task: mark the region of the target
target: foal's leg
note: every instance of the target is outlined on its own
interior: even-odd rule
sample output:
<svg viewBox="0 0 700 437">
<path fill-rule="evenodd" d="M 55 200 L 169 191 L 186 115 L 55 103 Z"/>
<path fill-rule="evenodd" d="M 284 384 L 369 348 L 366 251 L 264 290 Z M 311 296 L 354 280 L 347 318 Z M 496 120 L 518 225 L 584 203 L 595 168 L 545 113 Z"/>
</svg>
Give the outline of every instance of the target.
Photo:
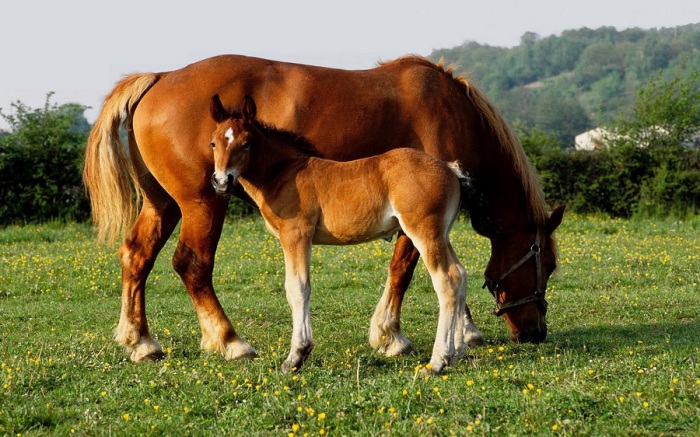
<svg viewBox="0 0 700 437">
<path fill-rule="evenodd" d="M 456 353 L 456 357 L 459 358 L 465 353 L 468 346 L 483 345 L 483 338 L 481 333 L 474 324 L 472 318 L 469 308 L 466 303 L 466 281 L 465 279 L 464 289 L 460 289 L 459 300 L 457 306 L 459 312 L 457 322 L 454 341 Z M 451 259 L 464 269 L 459 261 L 450 243 L 449 247 Z M 464 278 L 468 277 L 466 271 L 464 271 Z"/>
<path fill-rule="evenodd" d="M 131 233 L 119 249 L 119 255 L 122 267 L 122 298 L 120 320 L 115 332 L 115 340 L 131 353 L 130 359 L 135 362 L 152 361 L 163 357 L 161 346 L 150 337 L 145 308 L 145 287 L 147 278 L 158 254 L 169 237 L 180 218 L 179 208 L 173 200 L 165 195 L 165 200 L 157 205 L 146 199 Z"/>
<path fill-rule="evenodd" d="M 309 269 L 311 253 L 311 241 L 300 236 L 281 235 L 280 239 L 284 250 L 285 266 L 285 287 L 287 299 L 292 312 L 293 328 L 289 355 L 281 367 L 283 374 L 298 370 L 304 363 L 313 349 L 313 341 L 309 305 L 311 290 L 309 275 Z"/>
<path fill-rule="evenodd" d="M 440 234 L 416 241 L 417 245 L 431 278 L 434 289 L 437 295 L 440 307 L 436 337 L 430 362 L 433 372 L 438 373 L 446 366 L 451 365 L 458 357 L 458 352 L 462 354 L 467 347 L 460 347 L 458 351 L 455 345 L 457 327 L 460 316 L 464 315 L 467 275 L 466 271 L 456 258 L 448 240 Z"/>
<path fill-rule="evenodd" d="M 461 296 L 461 300 L 459 304 L 459 308 L 464 308 L 459 317 L 456 329 L 457 329 L 455 341 L 455 346 L 458 351 L 458 355 L 461 356 L 460 351 L 464 351 L 468 346 L 472 347 L 479 346 L 484 344 L 483 335 L 473 322 L 471 312 L 466 302 L 466 287 L 464 293 L 459 296 Z M 450 242 L 449 244 L 450 256 L 455 262 L 460 263 Z"/>
<path fill-rule="evenodd" d="M 403 298 L 411 280 L 420 255 L 411 241 L 401 230 L 398 235 L 394 252 L 389 269 L 389 273 L 383 294 L 378 303 L 370 323 L 369 338 L 370 344 L 381 353 L 390 356 L 406 354 L 411 351 L 411 342 L 402 334 L 400 326 L 400 315 Z"/>
<path fill-rule="evenodd" d="M 214 197 L 202 202 L 193 202 L 180 205 L 183 212 L 182 227 L 176 251 L 173 257 L 173 266 L 180 276 L 188 291 L 196 311 L 202 332 L 201 348 L 220 353 L 227 359 L 252 358 L 256 356 L 255 350 L 246 342 L 239 337 L 223 310 L 213 288 L 212 277 L 216 247 L 221 234 L 227 203 L 225 198 Z"/>
<path fill-rule="evenodd" d="M 378 303 L 370 323 L 369 338 L 371 346 L 387 356 L 395 356 L 409 353 L 411 349 L 411 342 L 402 334 L 400 326 L 400 316 L 403 298 L 411 280 L 420 255 L 411 240 L 403 231 L 399 231 L 394 252 L 389 269 L 389 274 L 382 297 Z M 460 319 L 461 330 L 464 334 L 464 339 L 469 346 L 478 346 L 484 343 L 483 336 L 474 323 L 472 317 L 471 312 L 465 300 L 464 304 L 465 314 Z"/>
</svg>

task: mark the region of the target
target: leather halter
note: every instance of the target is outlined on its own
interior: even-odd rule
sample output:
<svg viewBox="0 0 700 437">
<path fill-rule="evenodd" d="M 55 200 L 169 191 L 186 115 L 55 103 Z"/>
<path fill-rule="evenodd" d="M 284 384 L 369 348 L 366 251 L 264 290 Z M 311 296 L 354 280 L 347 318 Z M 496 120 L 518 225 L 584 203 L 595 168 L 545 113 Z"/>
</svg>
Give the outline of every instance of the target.
<svg viewBox="0 0 700 437">
<path fill-rule="evenodd" d="M 493 315 L 500 316 L 507 310 L 535 301 L 546 315 L 548 304 L 545 298 L 545 292 L 542 288 L 541 248 L 540 241 L 540 234 L 538 230 L 534 243 L 530 248 L 529 252 L 496 279 L 494 280 L 490 279 L 485 275 L 485 281 L 482 287 L 489 290 L 496 300 L 496 306 L 493 311 Z M 501 303 L 498 302 L 498 289 L 500 282 L 523 265 L 527 261 L 534 256 L 536 265 L 536 274 L 537 278 L 536 287 L 534 294 L 514 301 Z"/>
</svg>

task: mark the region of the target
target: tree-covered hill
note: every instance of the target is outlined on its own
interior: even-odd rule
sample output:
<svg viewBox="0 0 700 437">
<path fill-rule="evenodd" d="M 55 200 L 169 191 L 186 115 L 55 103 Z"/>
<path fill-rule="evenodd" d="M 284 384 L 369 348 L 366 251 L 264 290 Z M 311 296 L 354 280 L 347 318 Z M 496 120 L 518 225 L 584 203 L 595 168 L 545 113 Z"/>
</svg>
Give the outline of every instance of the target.
<svg viewBox="0 0 700 437">
<path fill-rule="evenodd" d="M 510 122 L 519 124 L 526 129 L 537 127 L 550 133 L 560 141 L 562 147 L 572 146 L 576 134 L 612 120 L 621 112 L 628 113 L 635 101 L 637 91 L 660 72 L 665 77 L 677 75 L 680 70 L 690 72 L 700 70 L 700 23 L 676 27 L 647 30 L 636 28 L 619 31 L 612 27 L 604 27 L 594 30 L 586 28 L 565 31 L 559 36 L 542 37 L 530 32 L 523 35 L 519 45 L 512 48 L 494 47 L 473 42 L 449 49 L 435 50 L 429 57 L 434 60 L 444 59 L 445 63 L 454 65 L 471 80 L 484 90 Z"/>
</svg>

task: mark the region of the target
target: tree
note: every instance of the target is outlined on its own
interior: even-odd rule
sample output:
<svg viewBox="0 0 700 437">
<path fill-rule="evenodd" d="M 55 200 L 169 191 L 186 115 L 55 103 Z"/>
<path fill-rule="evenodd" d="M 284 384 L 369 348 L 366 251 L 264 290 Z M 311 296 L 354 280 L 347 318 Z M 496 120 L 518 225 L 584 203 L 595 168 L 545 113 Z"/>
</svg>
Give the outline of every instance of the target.
<svg viewBox="0 0 700 437">
<path fill-rule="evenodd" d="M 623 121 L 617 128 L 625 134 L 638 140 L 661 145 L 681 145 L 689 142 L 692 136 L 700 132 L 700 80 L 698 70 L 686 73 L 680 68 L 674 72 L 674 76 L 669 80 L 664 80 L 661 72 L 651 78 L 647 84 L 639 90 L 631 118 Z"/>
<path fill-rule="evenodd" d="M 677 68 L 672 78 L 664 79 L 661 72 L 649 80 L 648 84 L 640 89 L 630 117 L 623 118 L 611 126 L 616 134 L 612 140 L 613 147 L 644 149 L 650 158 L 651 176 L 642 182 L 640 192 L 641 196 L 637 211 L 646 214 L 654 214 L 674 212 L 679 215 L 700 211 L 700 148 L 694 147 L 693 140 L 700 132 L 700 81 L 698 71 L 687 72 L 682 68 Z"/>
<path fill-rule="evenodd" d="M 594 44 L 590 45 L 582 52 L 574 70 L 576 79 L 581 86 L 585 87 L 614 71 L 624 72 L 624 50 L 623 46 L 614 44 L 608 41 L 602 41 Z"/>
<path fill-rule="evenodd" d="M 585 110 L 575 97 L 560 94 L 555 90 L 542 92 L 538 98 L 535 107 L 535 115 L 534 119 L 535 125 L 554 136 L 563 144 L 572 145 L 576 135 L 586 130 L 591 128 L 591 122 Z"/>
</svg>

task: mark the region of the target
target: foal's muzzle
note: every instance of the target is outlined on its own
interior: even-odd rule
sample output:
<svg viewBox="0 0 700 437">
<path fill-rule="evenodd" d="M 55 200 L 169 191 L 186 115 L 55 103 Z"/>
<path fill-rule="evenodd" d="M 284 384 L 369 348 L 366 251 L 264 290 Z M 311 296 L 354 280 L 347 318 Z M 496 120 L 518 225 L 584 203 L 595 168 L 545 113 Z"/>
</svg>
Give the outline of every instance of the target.
<svg viewBox="0 0 700 437">
<path fill-rule="evenodd" d="M 225 178 L 219 177 L 218 178 L 215 172 L 211 177 L 211 182 L 217 194 L 223 195 L 225 194 L 229 194 L 232 192 L 234 185 L 234 178 L 232 174 L 227 174 Z"/>
</svg>

